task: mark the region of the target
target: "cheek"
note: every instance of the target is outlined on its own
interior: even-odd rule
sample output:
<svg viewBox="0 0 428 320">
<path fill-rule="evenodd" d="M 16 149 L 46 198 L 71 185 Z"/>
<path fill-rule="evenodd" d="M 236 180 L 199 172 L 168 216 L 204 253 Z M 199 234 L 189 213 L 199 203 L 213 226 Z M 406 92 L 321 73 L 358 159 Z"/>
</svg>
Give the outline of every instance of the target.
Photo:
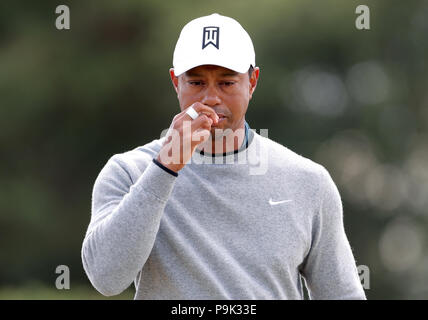
<svg viewBox="0 0 428 320">
<path fill-rule="evenodd" d="M 193 103 L 196 102 L 195 98 L 186 90 L 179 90 L 177 95 L 181 109 L 184 110 L 182 109 L 186 108 Z"/>
<path fill-rule="evenodd" d="M 240 96 L 242 97 L 236 97 L 229 101 L 230 103 L 228 104 L 234 120 L 237 120 L 241 118 L 246 112 L 248 104 L 248 98 L 244 96 Z"/>
</svg>

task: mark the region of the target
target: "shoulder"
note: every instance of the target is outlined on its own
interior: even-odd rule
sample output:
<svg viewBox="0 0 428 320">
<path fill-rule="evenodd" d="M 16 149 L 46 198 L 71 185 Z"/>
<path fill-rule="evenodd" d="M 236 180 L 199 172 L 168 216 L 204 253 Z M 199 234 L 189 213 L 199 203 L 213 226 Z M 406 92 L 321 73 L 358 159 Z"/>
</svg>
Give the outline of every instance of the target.
<svg viewBox="0 0 428 320">
<path fill-rule="evenodd" d="M 342 213 L 341 204 L 341 199 L 339 191 L 328 170 L 322 165 L 293 151 L 286 147 L 266 137 L 261 137 L 269 159 L 268 180 L 272 183 L 294 193 L 296 197 L 300 197 L 303 203 L 310 206 L 315 214 L 315 218 L 321 211 L 329 215 L 329 219 L 337 218 L 339 222 Z M 324 210 L 319 209 L 324 208 Z"/>
<path fill-rule="evenodd" d="M 319 176 L 323 176 L 328 173 L 326 169 L 320 164 L 306 157 L 301 155 L 281 144 L 267 137 L 259 136 L 261 135 L 255 134 L 264 146 L 264 150 L 268 153 L 267 155 L 269 159 L 271 165 L 276 169 L 289 170 L 296 173 L 312 175 Z"/>
<path fill-rule="evenodd" d="M 132 181 L 136 181 L 141 174 L 149 164 L 156 156 L 160 150 L 164 138 L 156 139 L 144 145 L 135 148 L 131 150 L 120 153 L 115 154 L 109 158 L 104 168 L 114 169 L 117 173 L 119 171 L 127 174 Z"/>
<path fill-rule="evenodd" d="M 268 170 L 272 175 L 282 179 L 286 179 L 296 183 L 307 190 L 311 190 L 315 193 L 319 194 L 320 189 L 327 187 L 331 187 L 334 183 L 327 169 L 322 165 L 312 160 L 297 153 L 283 145 L 267 137 L 264 137 L 256 134 L 257 138 L 263 146 L 263 150 L 267 153 L 268 163 Z"/>
<path fill-rule="evenodd" d="M 164 137 L 160 139 L 156 139 L 148 143 L 141 146 L 135 147 L 134 149 L 113 155 L 111 158 L 120 161 L 126 162 L 145 161 L 151 160 L 157 155 L 161 148 Z"/>
</svg>

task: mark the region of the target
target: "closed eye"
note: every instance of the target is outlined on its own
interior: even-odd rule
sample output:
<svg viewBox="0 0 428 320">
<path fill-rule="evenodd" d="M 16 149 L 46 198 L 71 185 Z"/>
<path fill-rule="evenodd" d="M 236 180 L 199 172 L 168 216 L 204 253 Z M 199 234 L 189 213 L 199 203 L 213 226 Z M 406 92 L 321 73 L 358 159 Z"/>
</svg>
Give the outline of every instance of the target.
<svg viewBox="0 0 428 320">
<path fill-rule="evenodd" d="M 203 82 L 201 81 L 189 81 L 188 83 L 193 86 L 199 86 L 203 84 Z"/>
<path fill-rule="evenodd" d="M 231 86 L 235 84 L 235 82 L 231 81 L 223 81 L 225 82 L 221 82 L 221 85 L 227 86 Z"/>
</svg>

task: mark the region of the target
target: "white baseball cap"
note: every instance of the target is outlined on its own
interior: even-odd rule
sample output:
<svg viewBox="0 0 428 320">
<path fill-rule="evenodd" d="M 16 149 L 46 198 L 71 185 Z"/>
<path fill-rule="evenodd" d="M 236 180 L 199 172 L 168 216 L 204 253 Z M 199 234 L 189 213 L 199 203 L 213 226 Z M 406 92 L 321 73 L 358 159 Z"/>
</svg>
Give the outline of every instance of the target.
<svg viewBox="0 0 428 320">
<path fill-rule="evenodd" d="M 249 35 L 237 21 L 231 18 L 214 13 L 208 16 L 204 16 L 191 21 L 183 27 L 176 45 L 173 57 L 174 74 L 177 76 L 195 67 L 202 65 L 218 65 L 235 71 L 241 73 L 246 73 L 251 66 L 255 67 L 255 53 L 252 41 Z"/>
</svg>

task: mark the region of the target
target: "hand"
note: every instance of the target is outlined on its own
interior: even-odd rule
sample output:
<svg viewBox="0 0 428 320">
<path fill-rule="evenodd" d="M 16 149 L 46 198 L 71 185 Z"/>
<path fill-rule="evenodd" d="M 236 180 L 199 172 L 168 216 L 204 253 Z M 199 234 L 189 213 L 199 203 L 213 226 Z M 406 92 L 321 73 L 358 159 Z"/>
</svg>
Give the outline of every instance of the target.
<svg viewBox="0 0 428 320">
<path fill-rule="evenodd" d="M 166 135 L 164 143 L 156 159 L 166 167 L 175 172 L 177 172 L 182 169 L 192 156 L 197 146 L 205 142 L 210 136 L 211 125 L 218 123 L 219 117 L 212 108 L 199 102 L 197 102 L 188 107 L 193 107 L 195 111 L 200 114 L 194 121 L 186 112 L 187 108 L 173 118 L 173 120 Z"/>
</svg>

